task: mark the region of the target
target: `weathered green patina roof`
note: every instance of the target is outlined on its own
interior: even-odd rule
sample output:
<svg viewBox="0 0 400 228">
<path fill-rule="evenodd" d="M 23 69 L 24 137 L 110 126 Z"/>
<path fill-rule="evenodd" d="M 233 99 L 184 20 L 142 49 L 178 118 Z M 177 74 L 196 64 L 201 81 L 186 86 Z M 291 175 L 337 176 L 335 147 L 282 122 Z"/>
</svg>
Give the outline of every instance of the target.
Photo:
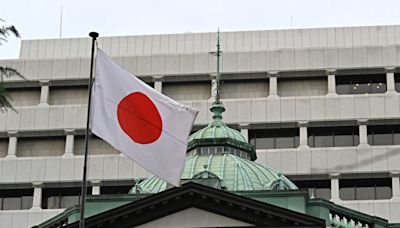
<svg viewBox="0 0 400 228">
<path fill-rule="evenodd" d="M 181 179 L 191 179 L 199 173 L 206 171 L 218 177 L 227 191 L 250 191 L 261 190 L 284 189 L 294 190 L 298 188 L 283 175 L 271 169 L 254 162 L 229 154 L 213 154 L 209 155 L 199 155 L 191 156 L 186 159 L 185 167 Z M 138 188 L 143 193 L 158 193 L 172 187 L 163 180 L 155 176 L 151 176 L 133 188 L 130 193 L 134 193 Z"/>
<path fill-rule="evenodd" d="M 222 114 L 225 110 L 225 109 L 222 103 L 218 101 L 213 103 L 210 109 L 213 113 L 213 121 L 209 125 L 202 129 L 194 133 L 189 137 L 187 151 L 191 151 L 193 149 L 197 147 L 212 146 L 229 146 L 243 151 L 249 153 L 250 157 L 252 161 L 256 160 L 256 156 L 255 149 L 253 145 L 249 144 L 242 134 L 238 131 L 227 126 L 222 120 Z"/>
<path fill-rule="evenodd" d="M 222 121 L 222 110 L 225 110 L 222 104 L 217 105 L 219 106 L 214 105 L 209 109 L 212 111 L 217 111 L 218 109 L 218 113 L 213 115 L 213 120 L 209 125 L 202 129 L 192 134 L 189 138 L 189 143 L 193 141 L 194 140 L 204 139 L 227 138 L 235 139 L 236 140 L 243 143 L 247 143 L 247 141 L 242 134 L 238 131 L 229 127 L 225 124 Z"/>
</svg>

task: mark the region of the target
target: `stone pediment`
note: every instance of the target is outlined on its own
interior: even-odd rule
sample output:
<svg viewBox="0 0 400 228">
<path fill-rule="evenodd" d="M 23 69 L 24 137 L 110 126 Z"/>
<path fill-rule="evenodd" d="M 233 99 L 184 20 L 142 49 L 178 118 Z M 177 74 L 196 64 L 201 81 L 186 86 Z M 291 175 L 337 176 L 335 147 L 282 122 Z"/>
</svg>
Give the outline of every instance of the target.
<svg viewBox="0 0 400 228">
<path fill-rule="evenodd" d="M 223 226 L 228 221 L 232 222 L 227 224 L 230 227 L 243 227 L 244 225 L 252 227 L 325 227 L 325 221 L 314 217 L 241 196 L 195 183 L 190 182 L 179 188 L 173 188 L 138 200 L 122 206 L 90 217 L 86 219 L 86 228 L 101 227 L 134 227 L 149 224 L 158 220 L 169 219 L 175 216 L 177 218 L 188 209 L 194 208 L 203 212 L 214 218 L 219 217 L 221 223 L 212 223 L 213 226 Z M 79 226 L 78 222 L 65 226 L 68 228 L 74 228 Z M 185 219 L 193 219 L 193 223 L 202 216 L 194 217 Z"/>
</svg>

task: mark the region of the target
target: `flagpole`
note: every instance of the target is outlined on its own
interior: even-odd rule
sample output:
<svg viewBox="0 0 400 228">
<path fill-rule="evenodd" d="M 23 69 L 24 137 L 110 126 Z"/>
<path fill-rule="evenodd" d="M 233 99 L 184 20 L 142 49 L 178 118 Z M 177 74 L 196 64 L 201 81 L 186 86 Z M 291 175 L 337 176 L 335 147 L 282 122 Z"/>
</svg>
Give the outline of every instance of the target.
<svg viewBox="0 0 400 228">
<path fill-rule="evenodd" d="M 95 46 L 96 40 L 99 35 L 97 32 L 90 32 L 89 35 L 92 39 L 91 58 L 90 72 L 88 90 L 89 93 L 88 98 L 87 119 L 86 125 L 85 146 L 84 160 L 83 173 L 82 186 L 81 190 L 80 211 L 80 217 L 79 228 L 84 228 L 85 226 L 85 214 L 84 216 L 85 208 L 86 195 L 87 183 L 87 169 L 88 147 L 89 130 L 90 114 L 91 102 L 92 84 L 93 74 L 94 62 L 94 58 Z"/>
</svg>

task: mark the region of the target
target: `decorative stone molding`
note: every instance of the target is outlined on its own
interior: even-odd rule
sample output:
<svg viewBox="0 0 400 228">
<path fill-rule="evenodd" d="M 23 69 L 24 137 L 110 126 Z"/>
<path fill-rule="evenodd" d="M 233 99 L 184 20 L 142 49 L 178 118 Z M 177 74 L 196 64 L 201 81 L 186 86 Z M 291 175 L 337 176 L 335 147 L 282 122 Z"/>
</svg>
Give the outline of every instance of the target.
<svg viewBox="0 0 400 228">
<path fill-rule="evenodd" d="M 278 71 L 269 71 L 271 72 L 267 72 L 269 79 L 269 93 L 268 97 L 271 98 L 278 98 L 278 87 L 277 83 Z"/>
<path fill-rule="evenodd" d="M 32 186 L 34 189 L 32 205 L 31 211 L 40 211 L 42 210 L 41 206 L 42 200 L 42 188 L 44 187 L 44 183 L 42 182 L 34 182 L 33 181 Z"/>
<path fill-rule="evenodd" d="M 50 81 L 48 80 L 41 80 L 40 83 L 41 87 L 40 100 L 39 106 L 49 106 L 48 102 L 50 90 L 49 88 L 50 86 Z"/>
<path fill-rule="evenodd" d="M 162 93 L 162 84 L 164 80 L 164 76 L 160 75 L 156 76 L 152 76 L 152 78 L 154 82 L 154 89 L 159 92 Z"/>
<path fill-rule="evenodd" d="M 18 131 L 9 131 L 8 133 L 9 139 L 8 150 L 7 157 L 6 155 L 5 159 L 15 159 L 16 157 L 17 148 L 18 138 L 20 135 Z"/>
<path fill-rule="evenodd" d="M 90 181 L 92 188 L 92 195 L 100 195 L 101 192 L 100 191 L 101 189 L 99 188 L 103 185 L 102 184 L 101 180 L 90 180 Z"/>
</svg>

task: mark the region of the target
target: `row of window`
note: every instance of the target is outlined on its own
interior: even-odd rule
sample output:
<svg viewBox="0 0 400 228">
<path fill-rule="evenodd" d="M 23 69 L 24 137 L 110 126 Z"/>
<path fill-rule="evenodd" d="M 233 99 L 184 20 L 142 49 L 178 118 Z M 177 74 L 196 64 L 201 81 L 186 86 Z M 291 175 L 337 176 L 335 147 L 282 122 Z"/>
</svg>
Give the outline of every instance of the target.
<svg viewBox="0 0 400 228">
<path fill-rule="evenodd" d="M 335 75 L 336 87 L 337 94 L 368 94 L 385 93 L 387 89 L 386 74 L 362 74 L 358 75 Z M 328 91 L 327 79 L 324 75 L 319 77 L 278 78 L 278 95 L 283 97 L 298 96 L 308 96 L 325 95 Z M 269 84 L 267 79 L 243 79 L 241 80 L 230 80 L 222 81 L 222 89 L 221 91 L 222 97 L 227 99 L 234 98 L 242 98 L 265 97 L 269 95 Z M 172 98 L 178 100 L 200 100 L 209 99 L 211 95 L 211 83 L 207 81 L 189 82 L 163 82 L 163 93 Z M 50 105 L 83 104 L 87 102 L 87 86 L 83 85 L 67 86 L 51 87 L 48 101 Z M 38 105 L 40 98 L 40 88 L 9 88 L 8 91 L 13 99 L 12 102 L 14 106 L 25 106 Z M 395 74 L 395 87 L 396 91 L 400 92 L 400 74 Z M 154 86 L 152 82 L 147 84 Z"/>
<path fill-rule="evenodd" d="M 355 146 L 359 145 L 359 126 L 339 126 L 337 127 L 307 127 L 308 141 L 308 146 L 313 147 L 340 147 Z M 249 137 L 250 143 L 254 145 L 258 149 L 272 149 L 291 148 L 295 148 L 299 146 L 299 128 L 283 128 L 279 129 L 253 129 L 249 130 Z M 371 125 L 367 127 L 368 144 L 373 145 L 400 145 L 400 125 Z"/>
<path fill-rule="evenodd" d="M 337 127 L 308 127 L 308 145 L 311 147 L 340 147 L 355 146 L 359 145 L 359 126 L 339 126 Z M 276 129 L 249 129 L 249 141 L 258 149 L 271 149 L 294 148 L 299 147 L 299 128 L 280 128 Z M 17 150 L 16 157 L 57 156 L 64 154 L 65 146 L 65 137 L 58 137 L 34 138 L 19 138 L 17 145 Z M 368 144 L 373 145 L 400 145 L 400 125 L 369 125 L 367 129 Z M 108 144 L 94 135 L 90 142 L 90 152 L 92 155 L 109 154 L 118 154 L 119 152 L 114 149 Z M 84 149 L 84 137 L 76 135 L 74 145 L 74 155 L 83 155 Z M 7 157 L 8 149 L 8 139 L 4 138 L 0 140 L 0 157 Z M 207 154 L 207 151 L 201 151 L 201 154 Z"/>
<path fill-rule="evenodd" d="M 392 197 L 392 183 L 390 178 L 373 178 L 369 179 L 339 179 L 339 195 L 341 200 L 366 200 L 389 199 Z M 42 188 L 42 202 L 41 207 L 44 209 L 54 209 L 67 208 L 79 204 L 81 189 L 80 187 L 68 187 L 64 188 Z M 15 189 L 11 190 L 7 189 L 0 189 L 0 210 L 14 210 L 29 209 L 32 207 L 33 195 L 33 188 L 28 189 Z M 331 197 L 331 180 L 299 180 L 293 182 L 299 189 L 308 190 L 310 196 L 317 198 L 321 198 L 329 200 Z M 127 194 L 133 185 L 129 185 L 125 186 L 101 186 L 101 194 L 104 195 Z M 90 195 L 92 191 L 90 186 L 86 194 Z"/>
<path fill-rule="evenodd" d="M 390 199 L 392 196 L 392 182 L 390 178 L 373 178 L 369 179 L 339 179 L 339 195 L 340 199 L 345 200 L 367 200 Z M 310 180 L 302 181 L 293 181 L 299 189 L 308 190 L 310 196 L 317 198 L 322 198 L 328 200 L 331 198 L 331 180 Z"/>
<path fill-rule="evenodd" d="M 81 188 L 79 187 L 68 187 L 64 188 L 42 188 L 42 200 L 41 207 L 44 209 L 54 209 L 67 208 L 79 204 L 80 200 Z M 20 210 L 29 209 L 32 207 L 33 197 L 33 189 L 32 188 L 28 189 L 0 189 L 0 210 Z M 101 195 L 127 194 L 132 186 L 131 185 L 127 186 L 101 186 Z M 90 195 L 92 191 L 91 187 L 88 187 L 87 194 Z"/>
</svg>

